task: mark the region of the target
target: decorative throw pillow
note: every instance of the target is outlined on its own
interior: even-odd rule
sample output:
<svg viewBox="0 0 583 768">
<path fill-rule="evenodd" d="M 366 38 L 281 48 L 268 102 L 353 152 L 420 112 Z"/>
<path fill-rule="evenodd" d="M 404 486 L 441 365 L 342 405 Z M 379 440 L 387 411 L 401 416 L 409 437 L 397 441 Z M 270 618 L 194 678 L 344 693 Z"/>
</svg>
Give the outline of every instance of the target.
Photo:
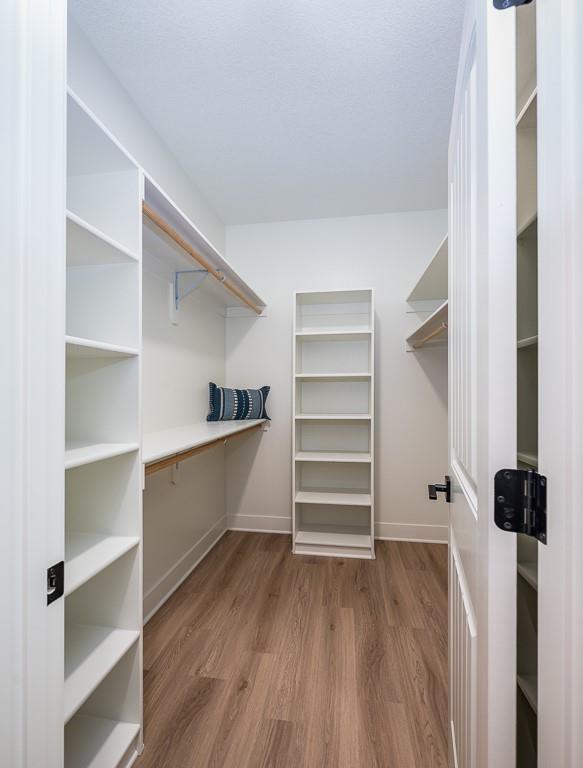
<svg viewBox="0 0 583 768">
<path fill-rule="evenodd" d="M 249 389 L 235 389 L 220 387 L 210 381 L 209 386 L 209 413 L 206 421 L 256 419 L 269 419 L 266 410 L 266 401 L 271 387 L 265 386 L 255 390 Z"/>
</svg>

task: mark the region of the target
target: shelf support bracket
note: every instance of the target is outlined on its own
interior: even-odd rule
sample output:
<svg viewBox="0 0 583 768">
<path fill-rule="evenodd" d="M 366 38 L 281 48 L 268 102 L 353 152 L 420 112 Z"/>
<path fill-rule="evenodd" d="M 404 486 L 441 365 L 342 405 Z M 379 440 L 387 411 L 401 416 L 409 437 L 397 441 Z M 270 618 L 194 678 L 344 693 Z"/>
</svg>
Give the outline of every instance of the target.
<svg viewBox="0 0 583 768">
<path fill-rule="evenodd" d="M 173 325 L 178 323 L 177 315 L 181 302 L 188 296 L 200 287 L 210 272 L 206 269 L 199 269 L 181 270 L 174 272 L 173 281 L 170 285 L 170 318 Z"/>
</svg>

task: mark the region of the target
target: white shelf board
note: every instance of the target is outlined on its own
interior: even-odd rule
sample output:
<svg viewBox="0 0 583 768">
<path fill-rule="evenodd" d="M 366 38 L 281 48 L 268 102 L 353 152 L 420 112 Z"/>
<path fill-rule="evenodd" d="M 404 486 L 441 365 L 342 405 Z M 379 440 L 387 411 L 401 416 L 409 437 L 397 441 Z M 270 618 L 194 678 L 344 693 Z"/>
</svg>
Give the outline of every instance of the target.
<svg viewBox="0 0 583 768">
<path fill-rule="evenodd" d="M 341 330 L 336 329 L 326 330 L 320 328 L 314 330 L 296 331 L 296 338 L 300 341 L 363 341 L 370 340 L 372 331 L 370 329 L 354 328 L 345 328 Z"/>
<path fill-rule="evenodd" d="M 129 249 L 116 241 L 68 209 L 66 213 L 67 225 L 67 266 L 83 266 L 130 262 L 138 262 L 138 256 Z"/>
<path fill-rule="evenodd" d="M 527 452 L 521 452 L 519 451 L 517 455 L 518 461 L 528 465 L 534 468 L 538 468 L 538 456 L 535 454 Z"/>
<path fill-rule="evenodd" d="M 66 445 L 65 456 L 65 469 L 70 469 L 133 452 L 139 450 L 139 443 L 98 443 L 75 441 L 68 441 Z"/>
<path fill-rule="evenodd" d="M 65 338 L 67 357 L 114 358 L 119 358 L 135 356 L 139 355 L 139 350 L 136 348 L 127 347 L 89 339 L 67 335 Z"/>
<path fill-rule="evenodd" d="M 139 631 L 89 625 L 70 625 L 66 628 L 65 643 L 65 677 L 64 700 L 64 720 L 66 724 L 111 670 L 138 639 L 140 635 Z"/>
<path fill-rule="evenodd" d="M 446 299 L 417 329 L 417 330 L 406 339 L 407 343 L 411 349 L 419 349 L 425 346 L 434 346 L 440 342 L 442 343 L 447 340 L 448 302 Z"/>
<path fill-rule="evenodd" d="M 368 452 L 335 452 L 313 451 L 301 451 L 296 453 L 295 459 L 299 462 L 319 462 L 342 463 L 371 463 L 371 454 Z"/>
<path fill-rule="evenodd" d="M 532 130 L 536 127 L 537 121 L 537 88 L 535 87 L 528 97 L 525 103 L 516 118 L 516 126 L 520 129 Z"/>
<path fill-rule="evenodd" d="M 78 714 L 69 723 L 66 730 L 66 740 L 64 768 L 103 768 L 107 766 L 117 766 L 140 731 L 139 723 L 116 721 L 99 717 Z"/>
<path fill-rule="evenodd" d="M 538 567 L 536 562 L 519 562 L 517 566 L 518 572 L 522 577 L 533 589 L 538 590 Z"/>
<path fill-rule="evenodd" d="M 298 340 L 313 341 L 352 341 L 350 340 L 363 341 L 370 340 L 372 332 L 370 329 L 364 329 L 360 327 L 353 328 L 333 329 L 327 329 L 320 328 L 309 330 L 298 330 L 295 335 Z"/>
<path fill-rule="evenodd" d="M 190 220 L 184 213 L 146 173 L 144 189 L 144 202 L 157 213 L 186 241 L 233 285 L 237 288 L 257 307 L 264 308 L 266 304 L 245 281 L 231 265 Z M 144 216 L 143 249 L 150 252 L 155 251 L 153 255 L 163 257 L 174 270 L 188 268 L 196 269 L 201 266 L 186 254 L 151 222 Z M 228 291 L 219 286 L 226 307 L 247 307 L 244 303 Z"/>
<path fill-rule="evenodd" d="M 335 530 L 315 529 L 301 529 L 296 532 L 295 543 L 300 544 L 324 546 L 333 546 L 356 547 L 370 549 L 371 545 L 371 535 L 359 532 L 355 529 L 344 532 L 340 532 L 338 528 Z"/>
<path fill-rule="evenodd" d="M 296 379 L 302 381 L 321 381 L 325 382 L 342 381 L 368 381 L 371 377 L 371 373 L 362 372 L 358 373 L 323 373 L 319 374 L 309 373 L 300 373 L 296 374 Z"/>
<path fill-rule="evenodd" d="M 295 420 L 316 420 L 318 421 L 323 420 L 346 421 L 370 421 L 372 415 L 368 414 L 315 414 L 307 413 L 309 414 L 300 413 L 295 416 Z"/>
<path fill-rule="evenodd" d="M 213 442 L 218 439 L 225 439 L 240 432 L 267 421 L 263 419 L 226 421 L 196 423 L 146 434 L 143 436 L 142 460 L 145 465 Z"/>
<path fill-rule="evenodd" d="M 123 555 L 139 544 L 139 537 L 115 536 L 103 534 L 67 531 L 65 542 L 65 594 L 68 595 Z"/>
<path fill-rule="evenodd" d="M 446 234 L 431 259 L 427 267 L 415 286 L 407 298 L 407 302 L 413 302 L 437 299 L 446 299 L 448 295 L 448 235 Z"/>
<path fill-rule="evenodd" d="M 371 495 L 366 493 L 325 492 L 297 491 L 295 495 L 295 502 L 297 503 L 352 506 L 371 506 Z"/>
<path fill-rule="evenodd" d="M 518 340 L 517 344 L 517 348 L 520 349 L 530 347 L 538 344 L 538 335 L 528 337 Z"/>
<path fill-rule="evenodd" d="M 535 713 L 537 710 L 537 680 L 535 675 L 523 675 L 519 674 L 517 677 L 517 681 L 518 685 L 524 694 L 527 700 Z"/>
</svg>

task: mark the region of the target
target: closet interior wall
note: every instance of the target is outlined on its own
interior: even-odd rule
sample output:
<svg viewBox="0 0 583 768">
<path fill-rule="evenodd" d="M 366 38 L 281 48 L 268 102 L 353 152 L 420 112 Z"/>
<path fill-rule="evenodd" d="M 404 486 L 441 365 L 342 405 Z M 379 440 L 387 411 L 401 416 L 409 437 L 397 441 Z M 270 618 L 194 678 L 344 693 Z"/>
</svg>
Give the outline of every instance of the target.
<svg viewBox="0 0 583 768">
<path fill-rule="evenodd" d="M 269 384 L 272 388 L 267 404 L 272 426 L 253 452 L 247 444 L 233 442 L 227 449 L 226 481 L 228 527 L 240 529 L 290 531 L 292 385 L 292 308 L 294 291 L 344 290 L 373 285 L 375 294 L 376 424 L 375 438 L 376 472 L 375 504 L 376 537 L 447 541 L 447 511 L 445 502 L 428 502 L 427 483 L 447 473 L 447 349 L 426 349 L 421 356 L 408 352 L 404 339 L 420 324 L 418 316 L 409 312 L 405 300 L 448 230 L 445 210 L 227 227 L 227 259 L 268 299 L 267 318 L 256 320 L 233 316 L 227 318 L 226 379 L 235 385 L 250 382 L 250 386 Z M 277 259 L 277 269 L 268 268 Z"/>
</svg>

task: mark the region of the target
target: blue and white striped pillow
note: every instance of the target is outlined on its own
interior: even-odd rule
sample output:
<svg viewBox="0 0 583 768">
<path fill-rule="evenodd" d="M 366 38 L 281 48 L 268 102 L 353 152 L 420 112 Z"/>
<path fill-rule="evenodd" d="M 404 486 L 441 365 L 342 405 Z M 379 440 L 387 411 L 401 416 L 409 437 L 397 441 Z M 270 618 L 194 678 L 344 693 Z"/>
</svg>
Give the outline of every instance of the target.
<svg viewBox="0 0 583 768">
<path fill-rule="evenodd" d="M 258 389 L 235 389 L 220 387 L 210 381 L 209 386 L 209 413 L 206 421 L 259 419 L 269 419 L 266 410 L 266 402 L 270 389 L 269 385 Z"/>
</svg>

